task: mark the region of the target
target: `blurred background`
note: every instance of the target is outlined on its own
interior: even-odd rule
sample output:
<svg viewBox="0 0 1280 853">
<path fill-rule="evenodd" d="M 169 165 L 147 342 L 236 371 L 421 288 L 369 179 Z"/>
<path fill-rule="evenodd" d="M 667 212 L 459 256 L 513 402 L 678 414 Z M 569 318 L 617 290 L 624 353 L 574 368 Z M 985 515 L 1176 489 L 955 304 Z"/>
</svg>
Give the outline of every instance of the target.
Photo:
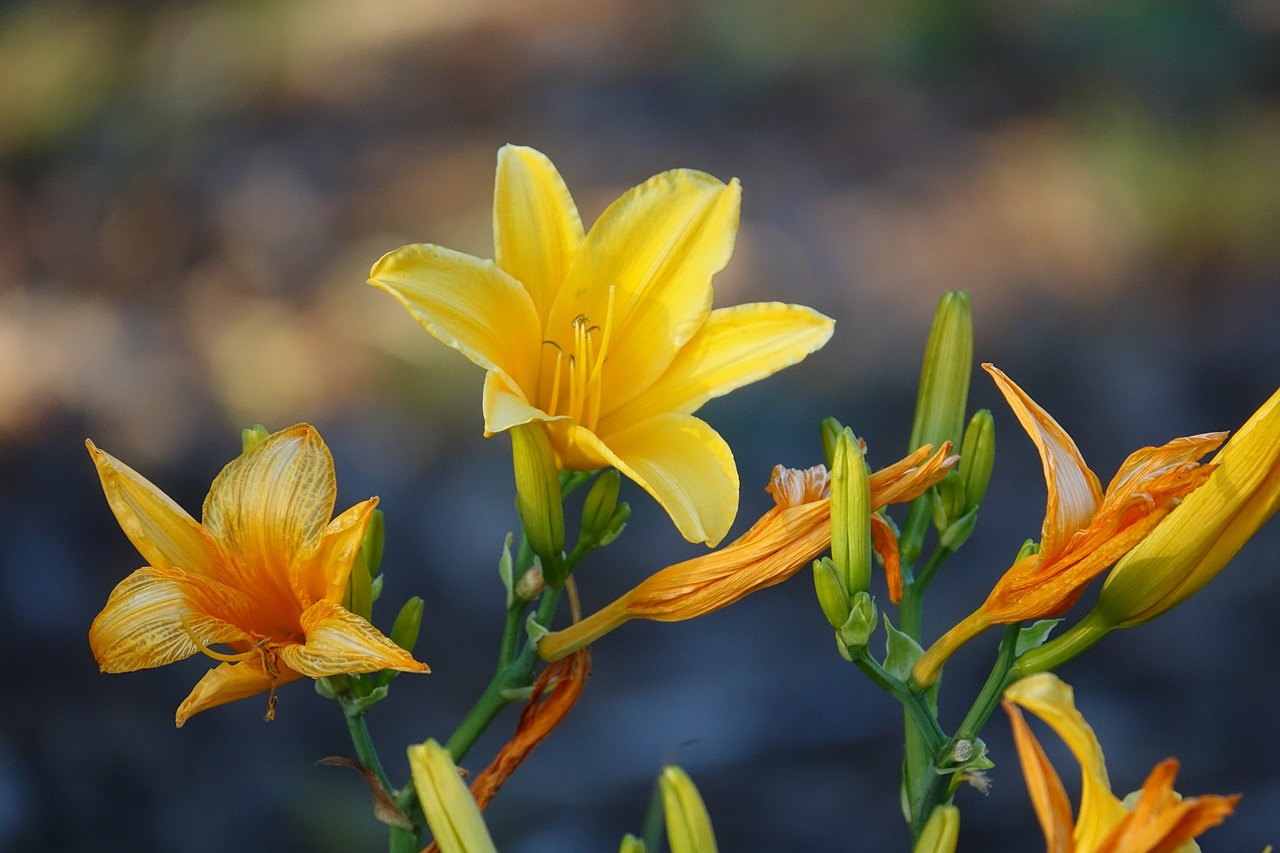
<svg viewBox="0 0 1280 853">
<path fill-rule="evenodd" d="M 242 426 L 315 423 L 335 454 L 342 508 L 377 493 L 387 514 L 386 593 L 374 613 L 385 629 L 406 596 L 422 594 L 428 603 L 419 652 L 434 674 L 399 678 L 370 721 L 394 779 L 406 777 L 402 745 L 450 732 L 491 675 L 503 607 L 495 560 L 514 519 L 507 438 L 481 438 L 480 371 L 430 337 L 364 278 L 379 255 L 406 242 L 428 241 L 490 257 L 494 155 L 506 141 L 536 146 L 558 164 L 588 223 L 621 191 L 668 167 L 694 167 L 744 184 L 737 255 L 716 283 L 717 305 L 774 299 L 808 304 L 839 320 L 833 342 L 801 365 L 704 407 L 702 414 L 734 447 L 745 491 L 735 537 L 770 504 L 763 489 L 772 465 L 819 462 L 818 419 L 835 414 L 867 439 L 874 468 L 905 452 L 923 343 L 940 293 L 971 290 L 978 361 L 996 362 L 1063 423 L 1105 483 L 1130 450 L 1184 434 L 1237 427 L 1280 383 L 1280 10 L 1273 1 L 715 0 L 508 0 L 6 2 L 0 5 L 0 634 L 11 690 L 0 704 L 0 848 L 11 851 L 385 850 L 358 775 L 314 761 L 352 752 L 339 711 L 302 682 L 283 688 L 274 724 L 256 699 L 212 710 L 175 731 L 172 714 L 208 661 L 113 677 L 98 674 L 85 633 L 113 586 L 141 563 L 108 511 L 82 441 L 89 436 L 196 513 L 213 475 L 238 452 Z M 606 851 L 641 827 L 659 766 L 678 761 L 701 787 L 724 851 L 907 849 L 897 796 L 900 711 L 840 658 L 803 574 L 717 614 L 681 625 L 630 624 L 596 645 L 593 677 L 578 707 L 501 793 L 487 814 L 501 850 Z M 1183 793 L 1244 793 L 1237 815 L 1205 838 L 1206 849 L 1255 850 L 1280 840 L 1280 744 L 1272 734 L 1280 643 L 1280 529 L 1273 522 L 1205 592 L 1157 622 L 1116 636 L 1062 670 L 1107 751 L 1116 791 L 1136 789 L 1156 761 L 1178 755 Z M 995 410 L 1000 460 L 977 534 L 937 581 L 925 629 L 933 636 L 977 605 L 1043 516 L 1044 486 L 1037 456 L 984 375 L 974 376 L 972 402 Z M 996 765 L 990 796 L 964 790 L 961 850 L 1027 851 L 1041 844 L 1002 715 L 984 732 Z M 630 483 L 633 529 L 578 572 L 587 608 L 601 605 L 658 567 L 700 552 Z M 995 638 L 982 638 L 948 667 L 942 719 L 954 727 L 989 667 Z M 515 726 L 510 712 L 464 763 L 478 771 Z M 1074 764 L 1045 737 L 1074 793 Z"/>
</svg>

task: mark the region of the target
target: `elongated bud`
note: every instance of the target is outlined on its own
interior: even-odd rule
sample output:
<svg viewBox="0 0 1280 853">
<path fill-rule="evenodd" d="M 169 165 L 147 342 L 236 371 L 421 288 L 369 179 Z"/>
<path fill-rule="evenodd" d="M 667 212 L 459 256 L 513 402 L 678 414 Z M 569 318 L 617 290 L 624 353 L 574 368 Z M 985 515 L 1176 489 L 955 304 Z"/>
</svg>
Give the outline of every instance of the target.
<svg viewBox="0 0 1280 853">
<path fill-rule="evenodd" d="M 531 549 L 541 558 L 548 583 L 556 588 L 564 582 L 562 557 L 565 539 L 563 512 L 559 482 L 559 475 L 553 451 L 544 427 L 537 422 L 518 426 L 509 430 L 512 440 L 518 511 Z"/>
<path fill-rule="evenodd" d="M 967 290 L 945 293 L 939 302 L 926 348 L 921 375 L 916 409 L 909 449 L 914 450 L 928 443 L 936 447 L 948 440 L 959 446 L 965 414 L 972 365 L 973 335 L 969 296 Z"/>
<path fill-rule="evenodd" d="M 942 804 L 934 808 L 913 849 L 913 853 L 954 853 L 957 845 L 960 820 L 959 808 L 951 804 Z"/>
<path fill-rule="evenodd" d="M 822 610 L 831 627 L 838 629 L 849 618 L 849 598 L 839 571 L 829 557 L 824 557 L 814 561 L 813 565 L 814 581 L 818 599 Z"/>
<path fill-rule="evenodd" d="M 625 529 L 631 514 L 631 509 L 628 503 L 623 502 L 616 505 L 605 528 L 599 535 L 596 542 L 596 547 L 604 547 L 612 543 Z"/>
<path fill-rule="evenodd" d="M 659 782 L 667 828 L 667 836 L 671 853 L 716 853 L 717 848 L 709 816 L 697 789 L 686 773 L 679 767 L 671 765 L 664 768 Z"/>
<path fill-rule="evenodd" d="M 581 532 L 583 536 L 598 541 L 608 532 L 617 503 L 621 477 L 616 469 L 610 468 L 603 472 L 595 481 L 584 502 L 581 523 Z"/>
<path fill-rule="evenodd" d="M 375 576 L 379 575 L 381 562 L 383 557 L 385 536 L 385 519 L 382 510 L 375 510 L 372 514 L 361 545 L 361 550 L 365 558 L 366 566 L 370 575 Z"/>
<path fill-rule="evenodd" d="M 424 743 L 408 747 L 408 754 L 415 790 L 430 829 L 442 853 L 496 853 L 496 849 L 486 827 L 481 813 L 466 785 L 459 775 L 448 750 L 432 739 Z"/>
<path fill-rule="evenodd" d="M 867 466 L 852 430 L 847 427 L 841 432 L 835 448 L 831 481 L 830 507 L 832 530 L 832 561 L 841 574 L 846 590 L 850 595 L 869 589 L 871 577 L 870 488 Z"/>
<path fill-rule="evenodd" d="M 363 549 L 356 553 L 348 579 L 347 587 L 343 603 L 344 607 L 366 621 L 370 621 L 373 600 L 372 591 L 372 581 Z"/>
<path fill-rule="evenodd" d="M 424 607 L 423 599 L 418 596 L 413 596 L 406 601 L 398 614 L 391 630 L 390 639 L 398 646 L 408 652 L 412 653 L 418 640 Z"/>
<path fill-rule="evenodd" d="M 830 416 L 823 419 L 820 424 L 820 430 L 825 459 L 828 470 L 833 468 L 837 443 L 844 429 L 843 425 L 835 418 Z"/>
<path fill-rule="evenodd" d="M 974 414 L 966 428 L 961 448 L 961 459 L 959 465 L 959 475 L 964 484 L 964 512 L 969 512 L 980 506 L 985 498 L 994 465 L 995 444 L 994 421 L 990 410 L 982 409 Z"/>
<path fill-rule="evenodd" d="M 265 427 L 260 424 L 255 424 L 253 427 L 242 430 L 242 452 L 246 453 L 259 443 L 268 438 L 269 434 Z"/>
</svg>

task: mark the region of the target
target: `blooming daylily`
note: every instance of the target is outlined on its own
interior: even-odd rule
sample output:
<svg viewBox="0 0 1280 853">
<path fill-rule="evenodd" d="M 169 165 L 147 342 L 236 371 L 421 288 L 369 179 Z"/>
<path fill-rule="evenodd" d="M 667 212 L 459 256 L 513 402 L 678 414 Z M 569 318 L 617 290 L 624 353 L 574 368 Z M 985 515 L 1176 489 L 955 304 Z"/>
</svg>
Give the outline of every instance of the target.
<svg viewBox="0 0 1280 853">
<path fill-rule="evenodd" d="M 551 161 L 533 149 L 507 145 L 499 151 L 494 206 L 495 258 L 492 262 L 433 245 L 407 245 L 384 256 L 372 267 L 370 283 L 394 295 L 429 332 L 488 371 L 484 391 L 485 433 L 489 436 L 529 422 L 545 423 L 561 467 L 584 471 L 613 466 L 643 487 L 664 507 L 686 539 L 716 544 L 729 529 L 737 510 L 739 482 L 731 451 L 719 435 L 692 414 L 708 400 L 768 376 L 820 348 L 830 337 L 834 321 L 806 307 L 773 303 L 756 303 L 712 310 L 712 278 L 729 260 L 737 231 L 740 187 L 692 170 L 674 170 L 657 175 L 615 200 L 586 235 L 573 199 Z"/>
<path fill-rule="evenodd" d="M 333 463 L 327 447 L 313 428 L 304 424 L 271 435 L 227 465 L 213 482 L 199 523 L 134 470 L 87 442 L 109 504 L 126 535 L 148 563 L 118 584 L 89 630 L 90 645 L 102 671 L 121 672 L 159 666 L 202 652 L 222 662 L 207 673 L 177 710 L 178 727 L 198 711 L 271 690 L 268 717 L 272 713 L 275 686 L 303 676 L 315 678 L 390 669 L 425 673 L 428 669 L 362 618 L 341 606 L 351 568 L 378 499 L 365 500 L 330 521 L 337 495 Z M 212 650 L 214 643 L 230 646 L 230 653 Z"/>
<path fill-rule="evenodd" d="M 831 545 L 829 474 L 822 464 L 803 471 L 776 466 L 767 489 L 776 502 L 741 538 L 719 550 L 662 569 L 601 610 L 567 628 L 542 637 L 537 650 L 543 659 L 555 661 L 585 646 L 629 620 L 643 618 L 658 621 L 680 621 L 701 616 L 734 603 L 749 594 L 789 578 Z M 888 504 L 912 500 L 946 475 L 959 459 L 949 454 L 951 444 L 945 443 L 936 454 L 929 444 L 902 460 L 870 476 L 871 513 Z"/>
<path fill-rule="evenodd" d="M 1179 763 L 1172 758 L 1162 762 L 1151 772 L 1140 791 L 1122 801 L 1112 793 L 1102 750 L 1090 726 L 1075 706 L 1071 688 L 1051 673 L 1038 673 L 1015 683 L 1006 690 L 1003 704 L 1012 722 L 1015 742 L 1033 804 L 1046 839 L 1047 853 L 1191 853 L 1200 849 L 1193 839 L 1231 814 L 1240 795 L 1179 798 L 1172 787 Z M 1019 705 L 1042 719 L 1062 738 L 1081 765 L 1082 784 L 1079 814 L 1073 822 L 1071 806 L 1062 782 L 1019 710 Z"/>
<path fill-rule="evenodd" d="M 1079 598 L 1087 584 L 1143 540 L 1183 497 L 1201 485 L 1213 471 L 1213 465 L 1198 465 L 1197 460 L 1221 443 L 1226 433 L 1212 433 L 1175 439 L 1160 447 L 1147 447 L 1130 454 L 1104 492 L 1070 437 L 1053 418 L 996 367 L 983 364 L 1039 450 L 1046 478 L 1048 499 L 1039 550 L 1018 560 L 1000 579 L 982 606 L 937 640 L 913 668 L 913 679 L 922 687 L 934 683 L 944 661 L 960 646 L 991 626 L 1059 616 Z"/>
</svg>

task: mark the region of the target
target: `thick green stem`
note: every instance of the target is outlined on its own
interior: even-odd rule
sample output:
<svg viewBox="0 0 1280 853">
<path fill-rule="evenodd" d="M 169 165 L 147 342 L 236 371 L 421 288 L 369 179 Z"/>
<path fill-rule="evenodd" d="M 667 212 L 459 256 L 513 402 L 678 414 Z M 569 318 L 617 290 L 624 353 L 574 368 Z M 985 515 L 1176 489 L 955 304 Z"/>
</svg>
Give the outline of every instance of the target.
<svg viewBox="0 0 1280 853">
<path fill-rule="evenodd" d="M 403 791 L 397 792 L 390 783 L 369 733 L 363 710 L 357 704 L 339 699 L 359 763 L 374 773 L 386 793 L 391 796 L 404 811 Z M 389 830 L 389 853 L 416 853 L 421 847 L 421 840 L 418 830 L 391 826 Z M 420 822 L 406 811 L 406 815 L 418 826 Z M 412 798 L 412 782 L 407 788 Z"/>
<path fill-rule="evenodd" d="M 854 656 L 854 662 L 877 686 L 897 699 L 903 705 L 908 717 L 932 749 L 936 750 L 946 740 L 946 736 L 938 723 L 927 695 L 914 689 L 906 683 L 888 673 L 863 647 Z"/>
</svg>

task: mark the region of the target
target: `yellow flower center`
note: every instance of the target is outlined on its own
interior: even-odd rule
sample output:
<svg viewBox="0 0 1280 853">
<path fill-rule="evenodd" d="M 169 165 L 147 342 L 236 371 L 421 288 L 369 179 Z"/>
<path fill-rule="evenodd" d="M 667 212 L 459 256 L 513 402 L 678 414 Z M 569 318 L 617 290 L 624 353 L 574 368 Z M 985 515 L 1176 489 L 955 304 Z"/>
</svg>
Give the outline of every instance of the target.
<svg viewBox="0 0 1280 853">
<path fill-rule="evenodd" d="M 612 331 L 615 288 L 610 285 L 604 326 L 592 324 L 586 314 L 579 314 L 571 322 L 572 349 L 569 354 L 553 340 L 544 341 L 556 348 L 549 402 L 543 409 L 549 414 L 567 416 L 574 422 L 594 432 L 599 418 L 602 399 L 602 377 Z"/>
</svg>

